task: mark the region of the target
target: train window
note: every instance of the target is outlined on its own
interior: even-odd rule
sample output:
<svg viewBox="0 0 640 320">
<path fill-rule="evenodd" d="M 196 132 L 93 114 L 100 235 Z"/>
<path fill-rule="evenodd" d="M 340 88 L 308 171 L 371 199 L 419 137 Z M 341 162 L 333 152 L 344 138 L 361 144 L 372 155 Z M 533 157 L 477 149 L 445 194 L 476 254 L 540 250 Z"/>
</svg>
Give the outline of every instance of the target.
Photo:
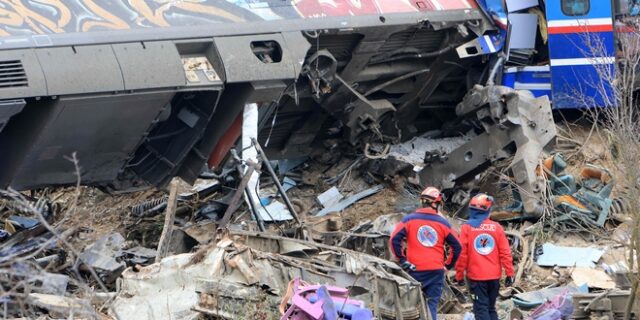
<svg viewBox="0 0 640 320">
<path fill-rule="evenodd" d="M 581 16 L 585 15 L 589 12 L 590 8 L 590 0 L 562 0 L 561 3 L 562 12 L 568 16 Z"/>
</svg>

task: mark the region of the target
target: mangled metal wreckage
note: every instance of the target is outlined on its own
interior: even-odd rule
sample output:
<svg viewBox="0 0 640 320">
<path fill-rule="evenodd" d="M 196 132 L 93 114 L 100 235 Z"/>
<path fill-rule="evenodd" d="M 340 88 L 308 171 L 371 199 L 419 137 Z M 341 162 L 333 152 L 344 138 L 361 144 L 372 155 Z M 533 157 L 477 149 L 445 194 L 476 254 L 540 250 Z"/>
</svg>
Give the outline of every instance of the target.
<svg viewBox="0 0 640 320">
<path fill-rule="evenodd" d="M 137 270 L 130 268 L 125 271 L 120 286 L 121 292 L 114 302 L 112 312 L 120 319 L 161 319 L 178 318 L 189 319 L 200 313 L 226 319 L 234 319 L 241 315 L 251 318 L 259 314 L 264 318 L 272 319 L 277 315 L 266 315 L 267 310 L 275 310 L 287 292 L 290 281 L 296 278 L 302 278 L 312 283 L 337 283 L 348 287 L 350 298 L 361 300 L 371 307 L 378 318 L 393 319 L 427 319 L 426 306 L 422 298 L 421 285 L 398 267 L 395 263 L 369 255 L 340 248 L 300 240 L 241 231 L 235 231 L 215 245 L 204 249 L 197 253 L 172 256 L 164 259 L 160 262 Z M 252 306 L 262 306 L 262 310 L 251 310 Z M 171 307 L 167 307 L 164 301 L 171 301 Z"/>
<path fill-rule="evenodd" d="M 470 177 L 489 162 L 513 154 L 516 158 L 513 167 L 518 184 L 535 192 L 533 167 L 539 150 L 549 142 L 555 133 L 548 101 L 532 98 L 529 94 L 491 85 L 483 89 L 477 84 L 492 84 L 501 58 L 470 54 L 466 45 L 495 27 L 473 0 L 406 1 L 386 0 L 353 1 L 337 0 L 329 4 L 322 1 L 199 1 L 161 2 L 152 1 L 95 3 L 81 0 L 45 3 L 36 2 L 5 3 L 0 10 L 14 19 L 0 22 L 0 164 L 0 186 L 21 190 L 80 182 L 122 192 L 165 184 L 176 175 L 192 183 L 206 165 L 220 168 L 241 134 L 243 107 L 253 103 L 259 104 L 258 139 L 272 160 L 307 155 L 324 147 L 323 141 L 339 138 L 363 154 L 372 144 L 388 145 L 439 129 L 438 137 L 459 136 L 475 130 L 477 137 L 448 156 L 440 157 L 422 173 L 422 181 L 448 187 Z M 536 213 L 536 205 L 524 202 L 528 211 Z M 465 58 L 459 58 L 457 47 L 466 48 Z M 68 160 L 75 153 L 79 168 Z"/>
</svg>

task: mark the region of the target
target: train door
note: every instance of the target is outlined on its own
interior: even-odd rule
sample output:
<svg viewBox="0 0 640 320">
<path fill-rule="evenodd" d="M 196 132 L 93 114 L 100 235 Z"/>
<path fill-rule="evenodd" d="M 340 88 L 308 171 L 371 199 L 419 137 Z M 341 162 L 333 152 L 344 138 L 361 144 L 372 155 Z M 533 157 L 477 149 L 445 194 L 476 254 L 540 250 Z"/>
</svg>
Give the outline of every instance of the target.
<svg viewBox="0 0 640 320">
<path fill-rule="evenodd" d="M 549 49 L 551 72 L 552 92 L 554 108 L 608 107 L 615 104 L 612 98 L 612 81 L 615 70 L 615 46 L 612 3 L 608 0 L 550 0 L 545 2 L 548 23 Z"/>
</svg>

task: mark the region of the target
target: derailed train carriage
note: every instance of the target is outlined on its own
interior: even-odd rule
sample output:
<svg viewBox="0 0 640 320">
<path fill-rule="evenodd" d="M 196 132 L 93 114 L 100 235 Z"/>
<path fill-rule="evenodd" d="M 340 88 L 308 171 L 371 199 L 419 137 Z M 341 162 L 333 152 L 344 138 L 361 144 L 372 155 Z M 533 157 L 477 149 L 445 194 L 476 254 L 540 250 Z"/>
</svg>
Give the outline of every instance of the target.
<svg viewBox="0 0 640 320">
<path fill-rule="evenodd" d="M 467 53 L 463 59 L 456 48 L 496 29 L 486 13 L 473 0 L 434 0 L 414 1 L 382 0 L 287 1 L 273 0 L 96 2 L 91 0 L 5 2 L 0 4 L 0 146 L 0 187 L 23 189 L 76 183 L 76 166 L 67 158 L 74 153 L 79 163 L 81 183 L 123 191 L 163 185 L 177 175 L 190 182 L 196 180 L 204 165 L 218 167 L 241 133 L 242 111 L 246 104 L 259 104 L 259 141 L 273 160 L 307 154 L 327 139 L 340 138 L 359 149 L 373 143 L 396 143 L 435 129 L 444 135 L 459 135 L 475 128 L 480 139 L 455 151 L 453 162 L 442 159 L 424 172 L 423 181 L 432 180 L 444 186 L 473 175 L 487 163 L 507 154 L 516 156 L 517 182 L 536 193 L 534 166 L 537 155 L 555 134 L 548 100 L 492 85 L 497 57 Z M 537 211 L 532 201 L 527 210 Z M 427 172 L 439 172 L 436 178 Z"/>
</svg>

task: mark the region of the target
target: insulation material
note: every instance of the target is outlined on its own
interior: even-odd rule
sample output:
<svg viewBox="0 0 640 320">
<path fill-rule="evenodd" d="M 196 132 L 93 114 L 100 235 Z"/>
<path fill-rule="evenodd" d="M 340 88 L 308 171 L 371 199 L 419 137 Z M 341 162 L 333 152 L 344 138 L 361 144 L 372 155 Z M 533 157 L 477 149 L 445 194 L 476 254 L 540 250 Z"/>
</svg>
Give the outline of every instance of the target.
<svg viewBox="0 0 640 320">
<path fill-rule="evenodd" d="M 575 268 L 571 274 L 571 278 L 573 279 L 574 283 L 578 285 L 587 284 L 589 288 L 612 289 L 616 288 L 616 282 L 603 271 L 589 268 L 579 267 Z"/>
</svg>

